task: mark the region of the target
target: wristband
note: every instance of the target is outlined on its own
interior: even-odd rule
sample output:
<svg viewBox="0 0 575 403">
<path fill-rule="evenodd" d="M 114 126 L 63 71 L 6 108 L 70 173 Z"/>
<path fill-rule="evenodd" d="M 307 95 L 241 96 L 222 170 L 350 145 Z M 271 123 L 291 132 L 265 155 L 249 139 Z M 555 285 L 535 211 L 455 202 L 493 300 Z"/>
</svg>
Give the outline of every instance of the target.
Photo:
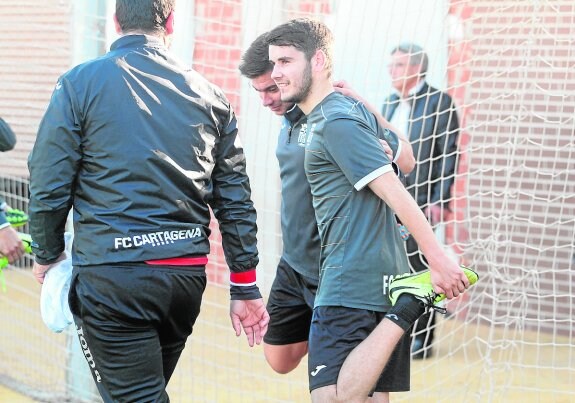
<svg viewBox="0 0 575 403">
<path fill-rule="evenodd" d="M 256 269 L 251 269 L 251 270 L 244 272 L 237 273 L 232 271 L 230 274 L 230 284 L 234 286 L 251 286 L 256 284 Z"/>
<path fill-rule="evenodd" d="M 10 226 L 11 224 L 9 222 L 5 222 L 5 223 L 0 224 L 0 229 L 3 229 Z"/>
</svg>

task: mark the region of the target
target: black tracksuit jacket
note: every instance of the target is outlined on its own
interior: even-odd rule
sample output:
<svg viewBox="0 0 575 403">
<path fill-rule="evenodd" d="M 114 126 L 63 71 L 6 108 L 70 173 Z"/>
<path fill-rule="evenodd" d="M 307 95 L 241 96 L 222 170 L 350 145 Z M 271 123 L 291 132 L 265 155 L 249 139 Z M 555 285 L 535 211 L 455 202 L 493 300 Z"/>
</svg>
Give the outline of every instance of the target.
<svg viewBox="0 0 575 403">
<path fill-rule="evenodd" d="M 457 165 L 457 143 L 460 130 L 456 108 L 451 97 L 446 93 L 425 83 L 414 97 L 407 136 L 412 145 L 414 155 L 417 161 L 415 170 L 405 177 L 407 190 L 413 195 L 419 206 L 423 208 L 430 204 L 440 203 L 443 207 L 448 208 L 451 200 L 451 189 L 454 182 Z M 382 114 L 387 120 L 391 119 L 400 101 L 395 93 L 384 102 Z"/>
<path fill-rule="evenodd" d="M 223 92 L 194 71 L 175 60 L 159 38 L 142 35 L 128 35 L 117 40 L 106 55 L 73 68 L 59 79 L 38 132 L 37 139 L 28 161 L 30 172 L 30 226 L 37 263 L 46 264 L 53 262 L 65 248 L 63 235 L 68 212 L 72 207 L 75 235 L 72 258 L 75 266 L 88 266 L 209 254 L 210 206 L 219 223 L 226 260 L 232 271 L 241 272 L 254 268 L 258 262 L 256 242 L 256 213 L 252 203 L 244 156 L 233 111 Z"/>
</svg>

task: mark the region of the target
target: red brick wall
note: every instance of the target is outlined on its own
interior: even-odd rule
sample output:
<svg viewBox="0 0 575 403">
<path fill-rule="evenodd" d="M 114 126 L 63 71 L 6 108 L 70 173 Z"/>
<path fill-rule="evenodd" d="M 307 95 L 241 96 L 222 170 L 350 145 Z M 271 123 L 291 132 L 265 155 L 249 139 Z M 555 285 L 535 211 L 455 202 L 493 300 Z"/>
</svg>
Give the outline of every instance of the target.
<svg viewBox="0 0 575 403">
<path fill-rule="evenodd" d="M 238 70 L 242 49 L 241 36 L 242 24 L 242 1 L 195 0 L 195 20 L 197 24 L 193 58 L 194 68 L 212 82 L 224 89 L 229 100 L 237 115 L 240 115 L 240 75 Z M 225 260 L 221 243 L 221 237 L 216 220 L 212 219 L 211 225 L 212 233 L 210 237 L 211 245 L 211 252 L 207 268 L 208 280 L 218 284 L 228 284 L 229 271 Z"/>
<path fill-rule="evenodd" d="M 489 317 L 495 315 L 519 320 L 522 327 L 569 333 L 570 313 L 574 298 L 567 290 L 559 291 L 562 285 L 573 284 L 573 252 L 575 205 L 575 170 L 573 166 L 573 129 L 575 76 L 572 41 L 575 31 L 572 18 L 575 7 L 572 1 L 560 0 L 551 3 L 477 0 L 466 6 L 460 6 L 458 1 L 452 1 L 452 12 L 461 18 L 464 37 L 462 42 L 452 48 L 450 60 L 450 85 L 454 86 L 452 92 L 463 111 L 462 117 L 464 123 L 462 168 L 466 174 L 465 180 L 457 183 L 457 194 L 466 194 L 469 200 L 458 202 L 465 206 L 465 228 L 468 232 L 464 240 L 467 259 L 474 261 L 482 276 L 475 295 L 483 292 L 490 296 L 484 306 L 479 307 Z"/>
<path fill-rule="evenodd" d="M 467 148 L 469 141 L 469 133 L 466 129 L 468 118 L 473 108 L 465 101 L 468 94 L 468 87 L 471 74 L 469 65 L 473 50 L 470 42 L 464 40 L 465 38 L 461 36 L 465 34 L 472 12 L 471 6 L 456 0 L 452 0 L 448 15 L 449 20 L 453 27 L 448 36 L 448 64 L 447 79 L 448 91 L 458 108 L 458 114 L 461 130 L 459 138 L 458 151 L 459 151 L 458 174 L 452 192 L 454 199 L 451 204 L 452 213 L 448 220 L 451 224 L 446 229 L 446 242 L 462 259 L 461 263 L 466 264 L 462 246 L 468 237 L 465 225 L 456 225 L 464 221 L 467 207 L 466 192 L 466 174 L 468 170 L 468 157 Z"/>
<path fill-rule="evenodd" d="M 194 56 L 194 68 L 211 81 L 224 89 L 237 114 L 239 114 L 239 104 L 240 78 L 238 67 L 242 52 L 242 1 L 204 0 L 195 0 L 195 17 L 198 25 L 196 29 Z"/>
</svg>

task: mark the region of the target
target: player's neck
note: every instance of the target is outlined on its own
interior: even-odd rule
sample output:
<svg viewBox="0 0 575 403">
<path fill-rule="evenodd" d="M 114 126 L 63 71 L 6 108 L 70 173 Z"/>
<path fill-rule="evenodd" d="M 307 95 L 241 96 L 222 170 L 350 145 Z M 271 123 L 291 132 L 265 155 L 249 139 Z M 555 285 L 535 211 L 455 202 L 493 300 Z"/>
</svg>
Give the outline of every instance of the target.
<svg viewBox="0 0 575 403">
<path fill-rule="evenodd" d="M 323 80 L 320 82 L 315 82 L 312 86 L 308 95 L 305 100 L 299 103 L 298 105 L 305 115 L 308 115 L 320 102 L 334 91 L 332 82 L 329 80 Z"/>
</svg>

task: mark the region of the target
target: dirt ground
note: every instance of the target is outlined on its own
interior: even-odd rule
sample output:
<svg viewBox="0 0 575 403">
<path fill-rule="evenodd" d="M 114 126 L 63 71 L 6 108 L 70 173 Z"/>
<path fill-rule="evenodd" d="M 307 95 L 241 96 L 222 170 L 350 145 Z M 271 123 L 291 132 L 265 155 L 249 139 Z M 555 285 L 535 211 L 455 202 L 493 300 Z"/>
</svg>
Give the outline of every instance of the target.
<svg viewBox="0 0 575 403">
<path fill-rule="evenodd" d="M 575 353 L 569 339 L 562 339 L 554 335 L 526 333 L 521 330 L 478 323 L 479 319 L 463 321 L 455 318 L 442 318 L 438 321 L 437 342 L 433 359 L 412 362 L 412 392 L 392 395 L 392 402 L 545 402 L 564 403 L 575 402 Z M 261 346 L 248 348 L 244 336 L 236 339 L 228 319 L 228 290 L 209 284 L 204 297 L 204 304 L 193 335 L 189 340 L 168 389 L 172 402 L 229 402 L 233 403 L 276 402 L 309 402 L 305 359 L 300 367 L 288 375 L 276 375 L 266 364 Z M 3 324 L 0 330 L 0 385 L 0 402 L 62 401 L 62 396 L 71 401 L 78 400 L 78 392 L 94 388 L 85 382 L 74 391 L 69 386 L 82 372 L 88 383 L 87 368 L 70 370 L 72 364 L 67 347 L 67 334 L 53 334 L 42 324 L 39 313 L 39 287 L 26 269 L 5 270 L 7 289 L 5 293 L 0 292 L 0 316 Z M 36 398 L 27 397 L 7 387 L 18 384 L 18 389 Z M 85 366 L 85 361 L 75 359 L 75 365 Z M 91 401 L 100 401 L 96 396 Z"/>
<path fill-rule="evenodd" d="M 22 395 L 7 388 L 0 385 L 0 402 L 21 403 L 31 403 L 36 401 L 26 396 Z"/>
</svg>

